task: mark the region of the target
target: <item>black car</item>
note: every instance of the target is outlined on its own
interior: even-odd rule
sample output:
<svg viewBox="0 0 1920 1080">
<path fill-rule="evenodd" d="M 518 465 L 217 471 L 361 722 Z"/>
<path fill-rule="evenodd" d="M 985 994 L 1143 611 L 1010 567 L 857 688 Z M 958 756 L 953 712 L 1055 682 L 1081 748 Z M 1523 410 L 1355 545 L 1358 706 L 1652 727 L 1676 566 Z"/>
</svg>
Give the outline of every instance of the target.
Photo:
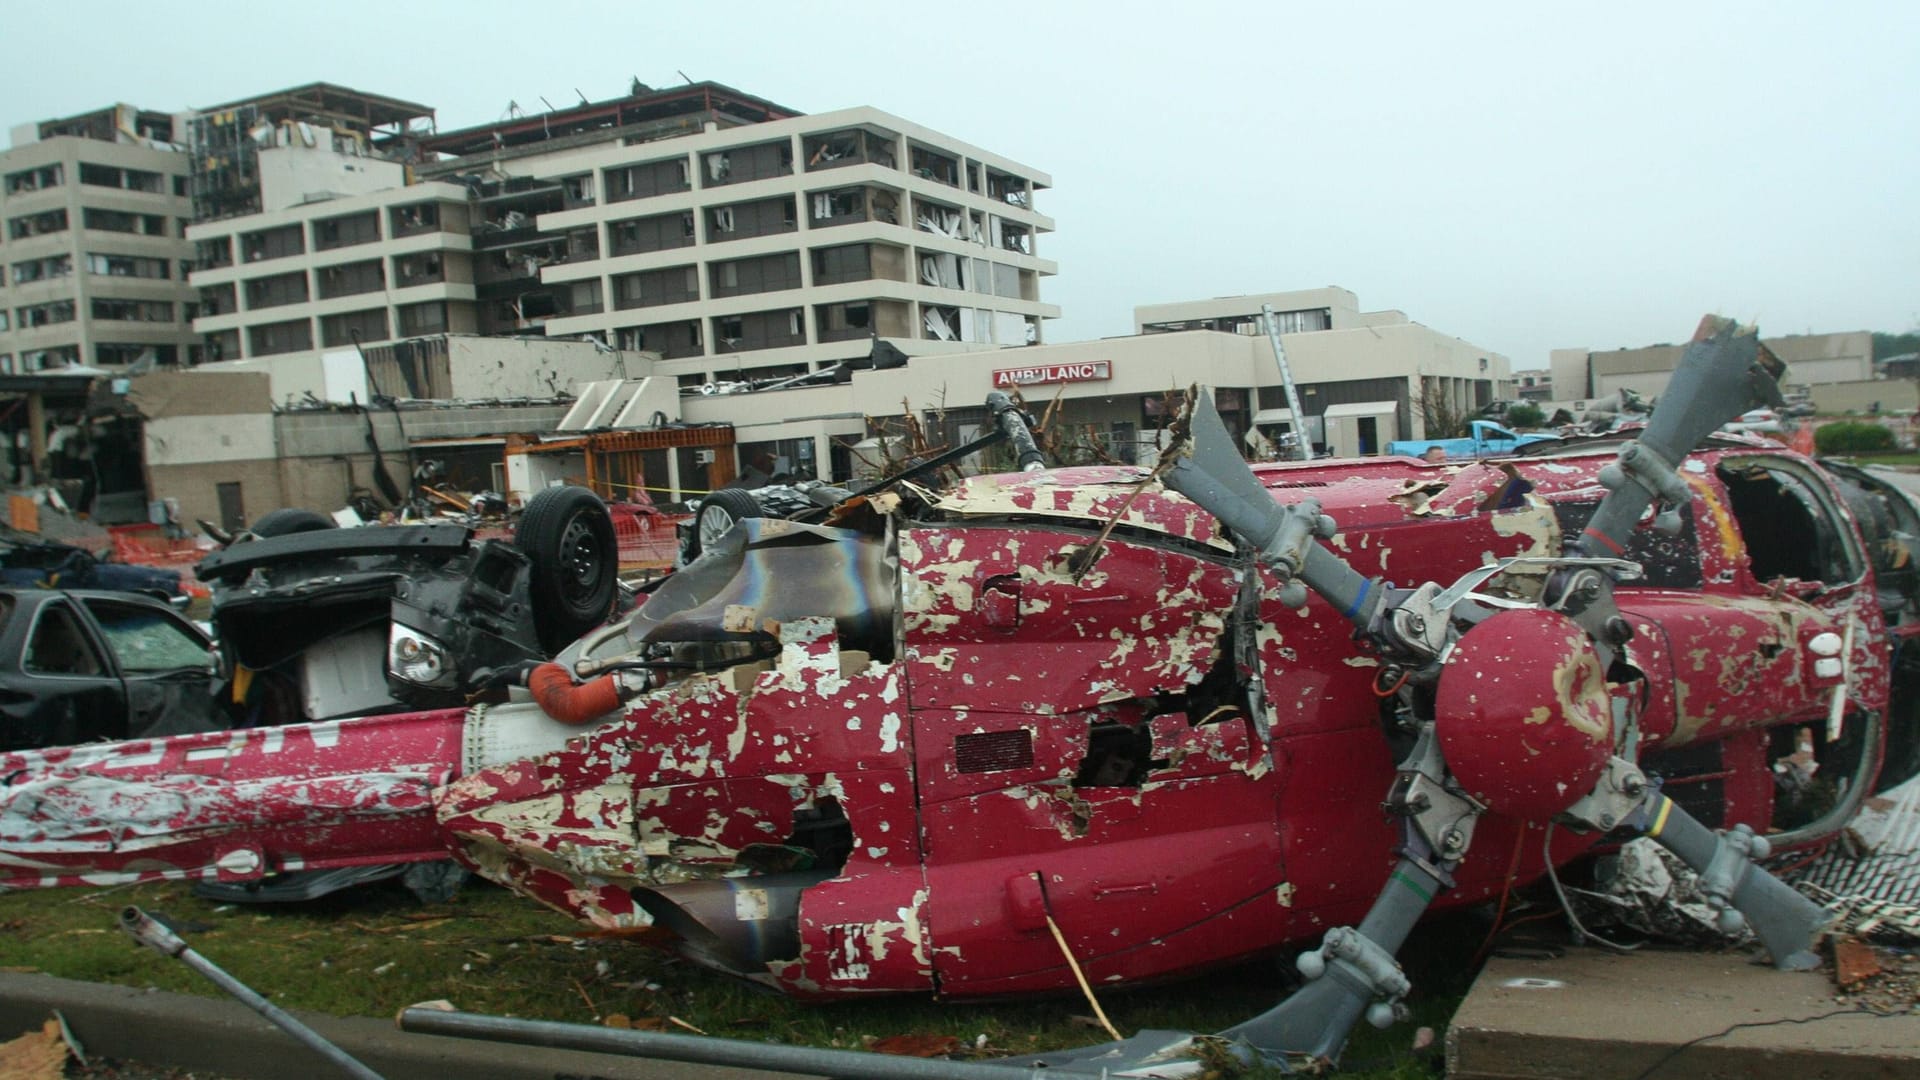
<svg viewBox="0 0 1920 1080">
<path fill-rule="evenodd" d="M 160 600 L 183 605 L 186 598 L 178 571 L 114 562 L 75 546 L 51 541 L 10 539 L 0 542 L 0 583 L 9 586 L 119 591 L 144 594 Z"/>
<path fill-rule="evenodd" d="M 38 749 L 94 741 L 169 735 L 220 729 L 228 723 L 218 703 L 219 674 L 213 644 L 199 628 L 162 602 L 129 593 L 0 587 L 0 750 Z"/>
<path fill-rule="evenodd" d="M 520 517 L 513 541 L 479 539 L 469 526 L 451 523 L 338 529 L 330 519 L 309 511 L 283 508 L 261 517 L 246 536 L 198 563 L 197 575 L 212 586 L 212 622 L 230 667 L 245 679 L 240 703 L 244 724 L 260 726 L 462 705 L 501 688 L 527 666 L 542 661 L 609 616 L 617 593 L 617 551 L 612 521 L 602 500 L 582 487 L 554 487 L 535 494 Z"/>
</svg>

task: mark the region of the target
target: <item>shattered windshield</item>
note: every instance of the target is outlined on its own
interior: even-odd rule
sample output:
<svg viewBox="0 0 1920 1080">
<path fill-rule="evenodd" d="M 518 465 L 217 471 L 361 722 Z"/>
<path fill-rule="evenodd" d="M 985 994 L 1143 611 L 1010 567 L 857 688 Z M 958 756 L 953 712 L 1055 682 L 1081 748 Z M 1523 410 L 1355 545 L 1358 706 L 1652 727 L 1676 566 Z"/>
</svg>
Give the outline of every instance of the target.
<svg viewBox="0 0 1920 1080">
<path fill-rule="evenodd" d="M 183 669 L 210 669 L 213 664 L 213 656 L 205 643 L 162 614 L 134 607 L 91 601 L 87 603 L 123 671 L 130 673 L 171 671 Z"/>
</svg>

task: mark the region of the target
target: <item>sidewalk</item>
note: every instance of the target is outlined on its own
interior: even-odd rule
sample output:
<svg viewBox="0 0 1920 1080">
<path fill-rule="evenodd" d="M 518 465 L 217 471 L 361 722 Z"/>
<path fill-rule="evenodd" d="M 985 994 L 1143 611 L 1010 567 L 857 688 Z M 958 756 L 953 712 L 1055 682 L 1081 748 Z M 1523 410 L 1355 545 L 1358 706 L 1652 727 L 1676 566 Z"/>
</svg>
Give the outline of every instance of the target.
<svg viewBox="0 0 1920 1080">
<path fill-rule="evenodd" d="M 39 1028 L 57 1008 L 87 1054 L 217 1073 L 242 1080 L 308 1080 L 337 1074 L 335 1067 L 238 1002 L 79 982 L 44 975 L 0 973 L 0 1041 Z M 391 1079 L 446 1076 L 469 1080 L 553 1080 L 558 1077 L 616 1080 L 755 1080 L 788 1075 L 402 1033 L 391 1021 L 297 1013 L 297 1018 L 373 1070 Z"/>
<path fill-rule="evenodd" d="M 1870 1080 L 1920 1075 L 1920 1013 L 1883 1017 L 1856 1012 L 1855 1004 L 1838 1002 L 1829 973 L 1783 973 L 1735 954 L 1645 950 L 1625 956 L 1578 948 L 1557 959 L 1494 959 L 1487 964 L 1453 1019 L 1447 1035 L 1448 1076 L 1456 1080 L 1805 1080 Z"/>
</svg>

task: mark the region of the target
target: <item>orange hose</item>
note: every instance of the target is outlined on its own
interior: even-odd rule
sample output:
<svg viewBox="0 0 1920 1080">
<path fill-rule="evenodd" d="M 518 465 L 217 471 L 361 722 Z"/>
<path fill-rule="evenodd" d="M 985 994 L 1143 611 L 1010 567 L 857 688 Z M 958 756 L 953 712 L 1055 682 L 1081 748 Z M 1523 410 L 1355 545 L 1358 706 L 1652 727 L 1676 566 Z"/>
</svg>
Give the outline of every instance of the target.
<svg viewBox="0 0 1920 1080">
<path fill-rule="evenodd" d="M 584 684 L 575 684 L 567 670 L 558 663 L 548 662 L 536 666 L 528 677 L 528 687 L 539 706 L 551 718 L 570 725 L 583 725 L 615 711 L 621 704 L 618 688 L 612 675 L 605 675 Z"/>
</svg>

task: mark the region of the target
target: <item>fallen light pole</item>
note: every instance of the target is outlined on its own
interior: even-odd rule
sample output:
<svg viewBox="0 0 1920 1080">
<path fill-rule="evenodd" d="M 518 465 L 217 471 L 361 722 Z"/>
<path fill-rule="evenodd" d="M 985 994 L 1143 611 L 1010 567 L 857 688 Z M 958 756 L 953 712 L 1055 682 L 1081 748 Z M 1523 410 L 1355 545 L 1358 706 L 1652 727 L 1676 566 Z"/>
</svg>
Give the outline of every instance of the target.
<svg viewBox="0 0 1920 1080">
<path fill-rule="evenodd" d="M 119 926 L 137 941 L 166 956 L 178 959 L 308 1047 L 324 1056 L 350 1075 L 363 1080 L 383 1080 L 378 1074 L 272 1003 L 192 949 L 179 935 L 134 905 L 122 909 L 119 918 Z"/>
</svg>

